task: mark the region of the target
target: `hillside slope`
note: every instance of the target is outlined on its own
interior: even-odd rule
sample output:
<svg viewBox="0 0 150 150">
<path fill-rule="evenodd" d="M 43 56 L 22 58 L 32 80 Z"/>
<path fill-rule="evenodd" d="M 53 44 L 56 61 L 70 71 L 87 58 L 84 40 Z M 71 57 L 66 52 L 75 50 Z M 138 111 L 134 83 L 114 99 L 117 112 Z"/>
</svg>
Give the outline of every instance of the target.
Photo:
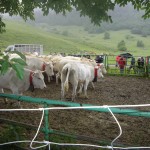
<svg viewBox="0 0 150 150">
<path fill-rule="evenodd" d="M 126 46 L 129 52 L 130 52 L 136 55 L 140 55 L 147 56 L 150 45 L 149 40 L 150 42 L 150 37 L 142 37 L 138 35 L 134 35 L 129 32 L 128 30 L 114 31 L 110 31 L 110 39 L 106 40 L 103 39 L 104 35 L 105 34 L 89 34 L 80 26 L 49 26 L 46 24 L 36 27 L 37 26 L 32 26 L 24 22 L 20 21 L 14 21 L 10 20 L 6 22 L 6 30 L 7 32 L 3 34 L 0 34 L 0 49 L 3 50 L 9 45 L 21 43 L 36 44 L 40 44 L 44 45 L 44 53 L 47 54 L 51 52 L 59 52 L 72 53 L 87 52 L 91 52 L 99 54 L 102 53 L 113 54 L 117 54 L 121 53 L 117 50 L 117 44 L 122 40 L 126 41 Z M 137 48 L 136 46 L 137 40 L 142 40 L 145 46 L 144 48 Z M 126 38 L 129 37 L 131 38 Z"/>
</svg>

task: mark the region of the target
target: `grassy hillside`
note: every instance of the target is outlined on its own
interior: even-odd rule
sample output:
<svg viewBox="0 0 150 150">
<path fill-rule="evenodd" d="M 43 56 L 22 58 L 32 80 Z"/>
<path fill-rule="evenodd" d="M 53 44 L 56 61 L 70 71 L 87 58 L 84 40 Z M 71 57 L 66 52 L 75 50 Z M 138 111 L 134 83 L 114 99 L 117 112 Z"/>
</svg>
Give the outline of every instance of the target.
<svg viewBox="0 0 150 150">
<path fill-rule="evenodd" d="M 117 31 L 113 31 L 109 32 L 110 34 L 110 39 L 106 40 L 103 39 L 104 35 L 105 34 L 88 34 L 82 27 L 76 26 L 49 26 L 46 24 L 40 25 L 40 27 L 34 27 L 24 22 L 12 21 L 7 21 L 6 24 L 6 28 L 7 32 L 3 34 L 0 34 L 0 49 L 3 50 L 9 45 L 21 43 L 36 44 L 40 44 L 44 45 L 44 53 L 47 54 L 51 52 L 59 52 L 74 53 L 78 53 L 82 51 L 93 52 L 98 54 L 102 53 L 113 54 L 117 54 L 122 53 L 117 50 L 117 44 L 122 40 L 126 41 L 126 46 L 129 52 L 137 56 L 145 56 L 149 55 L 150 43 L 150 37 L 142 37 L 138 35 L 134 35 L 132 34 L 127 30 Z M 136 47 L 137 40 L 142 40 L 145 46 L 144 48 L 140 48 Z M 128 39 L 126 38 L 129 37 Z"/>
</svg>

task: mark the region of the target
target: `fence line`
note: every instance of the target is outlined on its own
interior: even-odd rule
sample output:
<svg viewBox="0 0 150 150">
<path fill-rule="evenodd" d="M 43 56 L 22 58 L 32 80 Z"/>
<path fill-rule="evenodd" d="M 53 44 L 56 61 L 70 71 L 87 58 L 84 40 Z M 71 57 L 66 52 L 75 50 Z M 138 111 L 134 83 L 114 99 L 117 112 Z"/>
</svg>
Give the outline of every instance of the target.
<svg viewBox="0 0 150 150">
<path fill-rule="evenodd" d="M 58 109 L 77 109 L 83 109 L 92 111 L 103 112 L 109 112 L 106 108 L 108 107 L 107 105 L 99 106 L 95 106 L 88 104 L 84 104 L 72 102 L 68 102 L 59 100 L 52 100 L 41 98 L 35 98 L 27 96 L 20 96 L 12 94 L 6 94 L 2 93 L 1 92 L 0 97 L 12 99 L 13 100 L 17 100 L 27 102 L 40 104 L 47 105 L 66 106 L 68 107 L 56 107 L 57 110 Z M 112 105 L 108 108 L 111 108 L 111 111 L 116 114 L 122 114 L 132 116 L 148 117 L 149 119 L 150 115 L 150 112 L 144 112 L 132 109 L 120 109 L 118 108 L 129 107 L 133 107 L 133 105 Z M 34 111 L 43 110 L 43 108 L 38 108 L 34 109 L 22 109 L 22 111 L 30 111 L 30 110 Z M 143 107 L 150 106 L 150 104 L 141 104 L 137 105 L 134 105 L 134 107 L 138 107 L 142 106 Z M 51 109 L 55 109 L 55 108 L 51 107 L 52 108 L 45 108 L 45 110 Z M 15 109 L 16 111 L 20 111 L 20 109 Z M 7 109 L 7 111 L 11 111 L 11 109 Z M 2 110 L 0 110 L 0 111 L 4 111 Z"/>
<path fill-rule="evenodd" d="M 52 144 L 59 145 L 83 146 L 100 148 L 113 149 L 111 150 L 118 149 L 150 149 L 150 147 L 117 147 L 113 146 L 115 141 L 122 135 L 122 130 L 121 126 L 119 122 L 114 114 L 114 112 L 117 113 L 114 110 L 115 107 L 122 107 L 120 108 L 129 107 L 143 107 L 150 106 L 150 104 L 140 104 L 138 105 L 114 105 L 92 106 L 86 106 L 70 107 L 51 107 L 47 108 L 29 109 L 0 109 L 0 111 L 41 111 L 42 113 L 41 119 L 37 130 L 32 140 L 30 141 L 29 140 L 23 141 L 17 141 L 5 143 L 0 144 L 0 146 L 14 143 L 29 142 L 30 142 L 30 147 L 32 149 L 38 149 L 43 147 L 47 147 L 48 145 L 49 150 L 50 150 L 50 147 Z M 41 125 L 44 119 L 45 114 L 49 111 L 47 110 L 63 109 L 61 110 L 72 109 L 82 109 L 93 110 L 95 111 L 99 108 L 101 108 L 109 110 L 104 112 L 110 112 L 113 117 L 115 121 L 119 128 L 119 135 L 115 138 L 112 141 L 110 146 L 104 146 L 88 144 L 84 144 L 66 143 L 60 143 L 50 142 L 49 139 L 47 139 L 43 141 L 35 141 L 35 140 L 38 135 L 40 131 Z M 13 98 L 17 95 L 9 94 L 0 94 L 1 97 L 5 97 L 15 99 Z M 134 113 L 139 113 L 140 111 L 129 109 L 128 108 L 129 112 L 124 114 L 126 114 L 132 115 L 129 113 L 133 113 L 133 117 L 134 115 Z M 43 145 L 41 146 L 33 147 L 33 143 L 43 143 Z M 45 125 L 45 134 L 49 134 L 46 132 L 49 131 L 48 126 L 49 125 Z M 148 115 L 142 115 L 145 117 L 150 117 L 150 112 L 141 112 L 144 113 L 148 113 Z M 40 103 L 46 104 L 44 99 L 43 102 L 41 98 L 40 100 L 38 103 Z M 22 100 L 24 100 L 22 99 L 27 97 L 25 96 L 18 97 L 20 98 L 18 99 Z M 53 101 L 51 102 L 50 100 L 45 100 L 48 101 L 50 101 L 50 103 L 51 105 Z M 29 98 L 33 99 L 34 98 L 28 97 L 27 96 L 28 100 Z M 57 106 L 58 104 L 59 100 L 58 102 L 57 100 Z M 67 102 L 63 103 L 66 104 L 67 104 Z M 38 101 L 33 101 L 36 102 L 37 104 L 37 102 Z M 31 99 L 30 102 L 32 102 Z M 62 101 L 61 104 L 63 104 Z M 49 104 L 48 102 L 46 103 Z M 118 113 L 121 114 L 123 113 Z M 36 99 L 35 97 L 34 99 Z M 45 123 L 47 123 L 46 121 Z"/>
</svg>

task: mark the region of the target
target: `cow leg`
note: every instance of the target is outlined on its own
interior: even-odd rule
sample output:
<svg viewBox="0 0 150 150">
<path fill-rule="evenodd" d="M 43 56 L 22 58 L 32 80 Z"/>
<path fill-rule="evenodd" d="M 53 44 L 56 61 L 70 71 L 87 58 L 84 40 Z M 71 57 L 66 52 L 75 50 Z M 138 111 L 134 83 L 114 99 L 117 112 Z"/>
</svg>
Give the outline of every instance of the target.
<svg viewBox="0 0 150 150">
<path fill-rule="evenodd" d="M 4 98 L 4 102 L 6 105 L 8 101 L 7 98 Z M 1 89 L 1 93 L 4 93 L 4 91 L 5 90 Z"/>
<path fill-rule="evenodd" d="M 61 100 L 63 100 L 65 96 L 64 83 L 61 83 Z"/>
<path fill-rule="evenodd" d="M 65 86 L 64 88 L 65 85 L 66 77 L 64 73 L 61 73 L 61 100 L 65 99 Z"/>
<path fill-rule="evenodd" d="M 91 82 L 93 89 L 95 89 L 95 86 L 93 82 Z"/>
<path fill-rule="evenodd" d="M 48 81 L 50 84 L 51 79 L 49 75 L 48 77 Z"/>
<path fill-rule="evenodd" d="M 87 89 L 89 82 L 86 81 L 84 85 L 84 94 L 85 98 L 89 99 L 88 98 L 87 93 Z"/>
<path fill-rule="evenodd" d="M 13 87 L 13 89 L 12 93 L 16 95 L 20 95 L 21 96 L 23 94 L 19 92 L 18 89 L 18 88 Z M 18 103 L 17 103 L 19 108 L 22 108 L 20 101 L 18 99 Z"/>
<path fill-rule="evenodd" d="M 18 106 L 22 109 L 23 108 L 20 101 L 18 101 Z M 22 96 L 24 94 L 19 94 Z"/>
<path fill-rule="evenodd" d="M 56 85 L 58 85 L 59 81 L 60 75 L 58 72 L 56 75 Z"/>
<path fill-rule="evenodd" d="M 18 107 L 22 109 L 21 103 L 18 99 Z M 24 94 L 21 93 L 18 95 L 22 96 Z"/>
<path fill-rule="evenodd" d="M 17 103 L 19 108 L 22 109 L 21 103 L 18 99 L 18 103 Z M 22 96 L 22 92 L 21 94 L 18 95 Z"/>
<path fill-rule="evenodd" d="M 83 83 L 80 83 L 79 88 L 78 94 L 79 96 L 82 92 L 83 87 Z"/>
<path fill-rule="evenodd" d="M 74 84 L 73 86 L 72 97 L 72 101 L 74 101 L 76 96 L 76 92 L 78 84 Z"/>
</svg>

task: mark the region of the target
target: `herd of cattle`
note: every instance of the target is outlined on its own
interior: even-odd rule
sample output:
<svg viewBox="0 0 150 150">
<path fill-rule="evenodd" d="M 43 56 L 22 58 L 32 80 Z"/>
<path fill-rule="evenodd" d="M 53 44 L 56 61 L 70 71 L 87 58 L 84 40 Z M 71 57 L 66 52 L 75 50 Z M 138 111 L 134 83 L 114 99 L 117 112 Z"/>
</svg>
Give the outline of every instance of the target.
<svg viewBox="0 0 150 150">
<path fill-rule="evenodd" d="M 16 73 L 13 69 L 9 69 L 6 74 L 0 76 L 0 88 L 3 93 L 3 89 L 9 89 L 14 94 L 21 95 L 30 88 L 31 89 L 37 88 L 42 89 L 46 88 L 46 86 L 43 73 L 44 71 L 48 78 L 48 82 L 52 81 L 51 80 L 54 75 L 56 79 L 56 83 L 57 85 L 60 78 L 61 84 L 61 99 L 65 99 L 65 93 L 68 91 L 69 87 L 69 82 L 72 86 L 72 100 L 75 100 L 77 93 L 77 88 L 79 88 L 78 94 L 81 94 L 83 90 L 85 98 L 88 98 L 87 94 L 87 90 L 89 83 L 91 83 L 94 89 L 94 83 L 92 82 L 96 82 L 98 77 L 99 78 L 103 77 L 103 74 L 106 74 L 107 72 L 103 63 L 96 63 L 96 61 L 91 59 L 84 58 L 71 56 L 53 55 L 47 55 L 37 56 L 33 54 L 26 54 L 25 53 L 27 66 L 24 69 L 24 76 L 23 80 L 21 80 L 17 77 Z M 19 55 L 15 54 L 8 54 L 10 59 L 20 57 Z"/>
</svg>

